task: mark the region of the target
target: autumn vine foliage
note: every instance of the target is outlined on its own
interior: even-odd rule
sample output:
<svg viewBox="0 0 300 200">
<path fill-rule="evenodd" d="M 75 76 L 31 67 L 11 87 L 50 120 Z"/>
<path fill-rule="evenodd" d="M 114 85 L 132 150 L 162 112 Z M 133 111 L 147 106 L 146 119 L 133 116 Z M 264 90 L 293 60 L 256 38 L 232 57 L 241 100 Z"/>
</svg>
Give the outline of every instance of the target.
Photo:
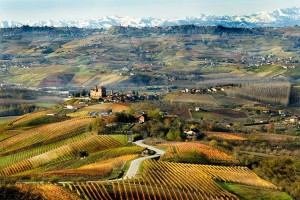
<svg viewBox="0 0 300 200">
<path fill-rule="evenodd" d="M 159 145 L 162 146 L 167 147 L 167 153 L 160 158 L 164 161 L 177 162 L 190 163 L 201 164 L 216 163 L 233 164 L 237 163 L 237 161 L 234 157 L 216 149 L 200 143 L 194 142 L 170 142 L 172 143 L 167 143 Z"/>
<path fill-rule="evenodd" d="M 126 200 L 130 199 L 134 200 L 137 199 L 141 200 L 148 199 L 192 199 L 215 200 L 227 199 L 234 200 L 239 198 L 220 187 L 215 181 L 234 182 L 268 188 L 277 188 L 274 185 L 262 179 L 246 167 L 232 167 L 205 165 L 174 163 L 150 160 L 146 160 L 143 165 L 144 171 L 143 175 L 137 178 L 129 179 L 124 179 L 111 181 L 64 183 L 64 187 L 72 191 L 77 194 L 82 198 L 95 200 L 100 199 L 108 200 L 117 199 Z"/>
</svg>

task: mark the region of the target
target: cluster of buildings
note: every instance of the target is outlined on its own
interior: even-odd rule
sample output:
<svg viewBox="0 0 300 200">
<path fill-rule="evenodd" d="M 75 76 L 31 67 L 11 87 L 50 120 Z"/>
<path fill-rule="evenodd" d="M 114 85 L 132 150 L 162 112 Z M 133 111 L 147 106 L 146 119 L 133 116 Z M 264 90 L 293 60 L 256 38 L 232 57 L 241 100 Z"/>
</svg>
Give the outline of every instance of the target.
<svg viewBox="0 0 300 200">
<path fill-rule="evenodd" d="M 193 93 L 204 94 L 216 92 L 221 91 L 225 91 L 225 88 L 223 87 L 213 87 L 209 88 L 186 88 L 180 91 L 180 92 L 185 93 Z"/>
<path fill-rule="evenodd" d="M 132 102 L 148 100 L 158 100 L 160 99 L 160 95 L 157 94 L 153 95 L 149 95 L 143 94 L 145 95 L 140 95 L 137 93 L 129 93 L 125 94 L 117 92 L 118 93 L 114 93 L 112 90 L 108 95 L 107 92 L 106 87 L 100 86 L 99 89 L 96 85 L 95 88 L 91 89 L 90 92 L 90 99 L 93 100 L 97 100 L 101 99 L 105 102 Z"/>
</svg>

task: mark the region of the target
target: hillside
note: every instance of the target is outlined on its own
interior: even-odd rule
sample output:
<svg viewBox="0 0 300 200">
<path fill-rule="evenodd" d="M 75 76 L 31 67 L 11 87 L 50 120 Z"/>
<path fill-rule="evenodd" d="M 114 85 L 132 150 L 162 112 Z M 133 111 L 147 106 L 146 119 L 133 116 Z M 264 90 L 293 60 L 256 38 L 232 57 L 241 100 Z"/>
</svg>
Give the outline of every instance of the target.
<svg viewBox="0 0 300 200">
<path fill-rule="evenodd" d="M 0 82 L 5 84 L 36 88 L 50 87 L 71 88 L 75 86 L 89 88 L 97 84 L 105 85 L 112 89 L 127 90 L 138 87 L 145 90 L 145 86 L 160 88 L 167 85 L 183 87 L 199 85 L 210 85 L 215 84 L 253 82 L 260 80 L 292 78 L 292 81 L 297 81 L 299 77 L 299 48 L 300 34 L 299 27 L 273 28 L 227 28 L 222 26 L 212 27 L 201 27 L 190 25 L 183 26 L 172 26 L 156 28 L 147 27 L 145 28 L 113 27 L 107 30 L 69 28 L 35 27 L 28 27 L 0 29 L 1 38 L 0 57 Z"/>
<path fill-rule="evenodd" d="M 278 172 L 276 167 L 269 172 L 262 173 L 268 161 L 271 166 L 277 159 L 281 159 L 280 170 L 294 170 L 296 159 L 296 153 L 299 142 L 299 136 L 296 131 L 292 136 L 286 129 L 286 134 L 271 134 L 271 124 L 267 126 L 268 133 L 263 133 L 264 128 L 253 127 L 250 135 L 248 127 L 236 124 L 231 127 L 227 126 L 229 119 L 241 123 L 248 123 L 249 119 L 258 120 L 267 118 L 264 113 L 252 112 L 251 109 L 261 109 L 249 106 L 249 101 L 245 101 L 243 106 L 237 105 L 238 109 L 231 109 L 223 104 L 231 100 L 215 98 L 222 103 L 223 109 L 192 111 L 187 107 L 192 104 L 159 103 L 155 101 L 144 103 L 139 102 L 131 103 L 108 103 L 90 102 L 83 108 L 71 110 L 65 108 L 64 104 L 51 109 L 36 112 L 24 115 L 4 123 L 0 127 L 0 184 L 0 199 L 12 190 L 19 195 L 34 195 L 42 198 L 55 199 L 59 193 L 66 199 L 179 199 L 185 197 L 189 199 L 235 199 L 271 197 L 275 199 L 293 199 L 286 193 L 281 191 L 279 187 L 284 187 L 289 193 L 299 197 L 292 180 L 289 185 L 282 185 L 285 181 L 297 179 L 296 171 L 288 172 L 296 175 L 276 180 L 270 178 Z M 103 116 L 91 117 L 88 112 L 100 112 L 106 109 L 111 109 L 112 113 Z M 148 114 L 145 122 L 141 123 L 139 119 L 141 110 L 145 110 Z M 203 131 L 191 138 L 186 135 L 186 130 Z M 285 126 L 285 119 L 281 118 L 273 129 L 279 132 L 279 124 Z M 179 114 L 186 110 L 192 115 L 186 118 L 185 114 Z M 285 128 L 294 129 L 296 125 L 291 124 Z M 164 113 L 159 109 L 165 109 L 169 114 Z M 261 195 L 254 192 L 259 188 Z M 270 122 L 279 116 L 273 116 Z M 189 121 L 189 117 L 194 117 L 193 121 Z M 72 99 L 74 103 L 81 100 Z M 203 118 L 197 122 L 197 117 Z M 220 122 L 215 122 L 217 116 Z M 217 132 L 221 130 L 228 132 Z M 140 139 L 146 137 L 145 141 Z"/>
</svg>

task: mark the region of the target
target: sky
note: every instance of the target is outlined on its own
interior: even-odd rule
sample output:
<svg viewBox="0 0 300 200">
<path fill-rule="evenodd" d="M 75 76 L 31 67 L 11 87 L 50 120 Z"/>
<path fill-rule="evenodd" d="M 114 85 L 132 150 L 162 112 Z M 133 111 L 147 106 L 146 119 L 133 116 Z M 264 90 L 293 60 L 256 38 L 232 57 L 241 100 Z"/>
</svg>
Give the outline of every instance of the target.
<svg viewBox="0 0 300 200">
<path fill-rule="evenodd" d="M 105 16 L 120 16 L 143 17 L 170 18 L 193 16 L 199 16 L 200 14 L 215 15 L 236 15 L 251 14 L 263 11 L 272 11 L 279 8 L 300 7 L 300 0 L 0 0 L 0 20 L 33 21 L 41 20 L 58 19 L 65 20 L 98 18 Z"/>
</svg>

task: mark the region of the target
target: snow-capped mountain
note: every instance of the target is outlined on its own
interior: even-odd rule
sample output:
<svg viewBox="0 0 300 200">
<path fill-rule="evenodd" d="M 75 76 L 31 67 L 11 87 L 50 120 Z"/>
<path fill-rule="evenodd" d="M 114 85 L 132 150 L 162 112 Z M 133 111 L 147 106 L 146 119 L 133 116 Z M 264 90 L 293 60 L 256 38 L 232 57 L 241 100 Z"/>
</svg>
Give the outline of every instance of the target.
<svg viewBox="0 0 300 200">
<path fill-rule="evenodd" d="M 234 27 L 262 27 L 271 26 L 275 27 L 288 26 L 300 25 L 300 8 L 295 8 L 279 9 L 272 12 L 266 12 L 264 11 L 256 14 L 239 16 L 217 16 L 200 14 L 202 15 L 195 17 L 175 18 L 171 19 L 155 18 L 143 18 L 121 17 L 116 16 L 108 17 L 104 17 L 96 19 L 82 20 L 59 20 L 37 21 L 34 22 L 30 21 L 19 22 L 13 21 L 0 21 L 0 28 L 19 27 L 23 25 L 36 26 L 70 27 L 87 28 L 102 28 L 107 29 L 113 26 L 118 26 L 143 27 L 166 26 L 183 25 L 192 24 L 200 26 L 216 25 L 220 25 Z"/>
</svg>

